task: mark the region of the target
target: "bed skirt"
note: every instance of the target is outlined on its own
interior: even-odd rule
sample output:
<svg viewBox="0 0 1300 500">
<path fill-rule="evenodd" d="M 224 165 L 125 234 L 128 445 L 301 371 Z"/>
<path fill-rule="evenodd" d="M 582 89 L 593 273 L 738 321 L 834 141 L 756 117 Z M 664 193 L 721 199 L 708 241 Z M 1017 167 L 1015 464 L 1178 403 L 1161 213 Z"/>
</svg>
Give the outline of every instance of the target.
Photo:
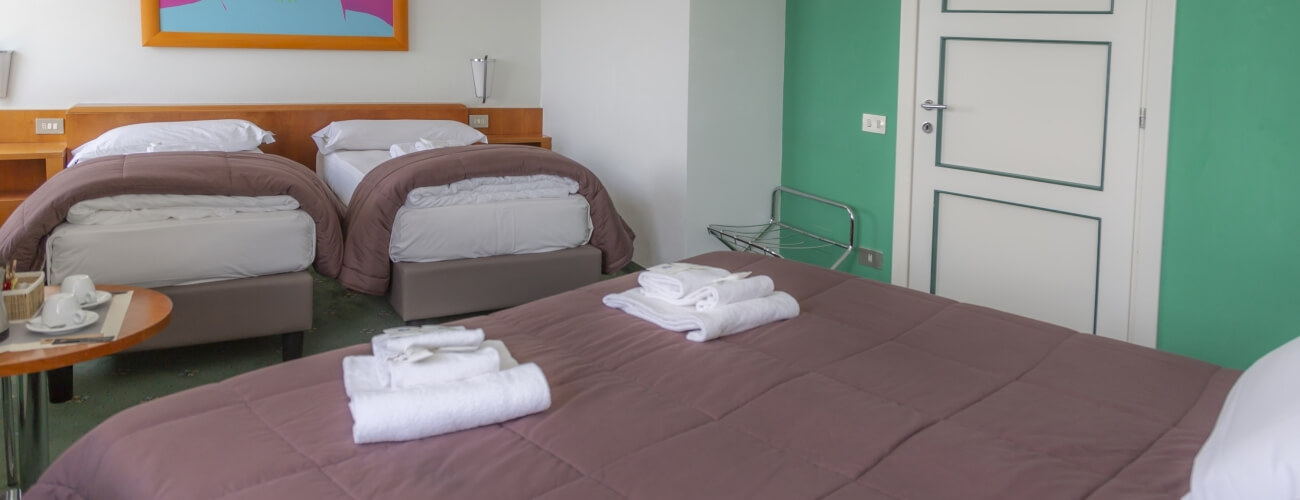
<svg viewBox="0 0 1300 500">
<path fill-rule="evenodd" d="M 589 245 L 544 253 L 509 255 L 426 263 L 393 263 L 390 303 L 404 321 L 505 308 L 574 289 L 600 280 L 601 251 Z"/>
</svg>

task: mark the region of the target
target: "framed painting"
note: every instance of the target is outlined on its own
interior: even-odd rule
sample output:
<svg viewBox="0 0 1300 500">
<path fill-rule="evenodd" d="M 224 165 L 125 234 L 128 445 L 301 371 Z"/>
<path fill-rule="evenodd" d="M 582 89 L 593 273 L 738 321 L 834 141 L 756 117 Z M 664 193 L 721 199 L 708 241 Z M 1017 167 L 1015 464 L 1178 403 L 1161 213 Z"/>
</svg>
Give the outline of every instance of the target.
<svg viewBox="0 0 1300 500">
<path fill-rule="evenodd" d="M 141 0 L 142 40 L 144 46 L 253 48 L 408 51 L 407 0 Z"/>
</svg>

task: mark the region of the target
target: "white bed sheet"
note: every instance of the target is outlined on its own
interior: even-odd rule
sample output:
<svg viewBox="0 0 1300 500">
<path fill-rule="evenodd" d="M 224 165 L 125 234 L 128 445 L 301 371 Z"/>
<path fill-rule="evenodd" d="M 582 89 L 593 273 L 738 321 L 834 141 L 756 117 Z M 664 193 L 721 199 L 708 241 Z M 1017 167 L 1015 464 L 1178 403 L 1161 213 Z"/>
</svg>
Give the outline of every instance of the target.
<svg viewBox="0 0 1300 500">
<path fill-rule="evenodd" d="M 116 225 L 86 225 L 60 224 L 46 240 L 46 268 L 51 283 L 58 283 L 69 274 L 89 274 L 96 283 L 128 284 L 146 287 L 182 285 L 300 271 L 311 265 L 315 257 L 315 225 L 310 215 L 301 210 L 266 213 L 249 213 L 195 220 L 172 220 Z"/>
<path fill-rule="evenodd" d="M 352 195 L 366 174 L 382 163 L 392 158 L 388 150 L 361 150 L 359 151 L 339 151 L 326 155 L 317 155 L 317 171 L 328 186 L 345 206 L 349 206 Z"/>
<path fill-rule="evenodd" d="M 501 255 L 539 253 L 577 247 L 587 243 L 592 233 L 588 202 L 579 194 L 561 198 L 532 199 L 428 208 L 402 207 L 395 218 L 390 243 L 390 259 L 394 262 L 430 262 Z M 349 204 L 353 193 L 366 174 L 392 157 L 388 151 L 363 150 L 359 151 L 341 151 L 317 156 L 317 172 L 345 206 Z"/>
</svg>

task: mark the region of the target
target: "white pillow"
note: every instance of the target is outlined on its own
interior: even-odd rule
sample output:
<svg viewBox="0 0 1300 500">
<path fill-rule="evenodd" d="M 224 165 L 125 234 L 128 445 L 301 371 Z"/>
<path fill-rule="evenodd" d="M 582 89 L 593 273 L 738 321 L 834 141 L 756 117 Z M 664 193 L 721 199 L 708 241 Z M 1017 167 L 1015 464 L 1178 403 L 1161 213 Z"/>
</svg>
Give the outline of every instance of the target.
<svg viewBox="0 0 1300 500">
<path fill-rule="evenodd" d="M 339 150 L 388 150 L 393 144 L 412 143 L 425 138 L 436 144 L 445 144 L 449 146 L 462 146 L 487 141 L 486 136 L 481 132 L 463 123 L 450 120 L 349 120 L 334 122 L 312 135 L 321 154 L 329 154 Z"/>
<path fill-rule="evenodd" d="M 1254 363 L 1238 380 L 1229 393 L 1211 435 L 1195 458 L 1191 478 L 1191 489 L 1183 500 L 1238 499 L 1300 499 L 1300 337 L 1276 349 Z"/>
<path fill-rule="evenodd" d="M 160 151 L 214 151 L 235 152 L 256 149 L 261 144 L 269 144 L 274 142 L 273 134 L 258 127 L 249 121 L 237 119 L 143 123 L 123 126 L 111 130 L 73 150 L 73 157 L 69 164 L 70 167 L 84 161 L 102 156 Z"/>
</svg>

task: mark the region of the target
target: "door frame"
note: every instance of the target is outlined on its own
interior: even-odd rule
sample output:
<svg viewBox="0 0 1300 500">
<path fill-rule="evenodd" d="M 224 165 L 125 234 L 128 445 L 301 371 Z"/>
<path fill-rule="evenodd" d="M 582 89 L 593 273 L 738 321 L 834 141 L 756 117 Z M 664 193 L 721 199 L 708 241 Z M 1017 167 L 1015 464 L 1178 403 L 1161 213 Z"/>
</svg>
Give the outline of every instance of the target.
<svg viewBox="0 0 1300 500">
<path fill-rule="evenodd" d="M 1156 348 L 1157 340 L 1159 303 L 1171 88 L 1177 0 L 1148 0 L 1142 90 L 1142 101 L 1145 111 L 1145 128 L 1139 130 L 1139 142 L 1134 232 L 1128 342 Z M 896 147 L 894 218 L 891 276 L 892 284 L 909 286 L 913 156 L 918 102 L 915 94 L 920 0 L 901 0 L 899 51 L 898 112 L 895 119 Z"/>
</svg>

